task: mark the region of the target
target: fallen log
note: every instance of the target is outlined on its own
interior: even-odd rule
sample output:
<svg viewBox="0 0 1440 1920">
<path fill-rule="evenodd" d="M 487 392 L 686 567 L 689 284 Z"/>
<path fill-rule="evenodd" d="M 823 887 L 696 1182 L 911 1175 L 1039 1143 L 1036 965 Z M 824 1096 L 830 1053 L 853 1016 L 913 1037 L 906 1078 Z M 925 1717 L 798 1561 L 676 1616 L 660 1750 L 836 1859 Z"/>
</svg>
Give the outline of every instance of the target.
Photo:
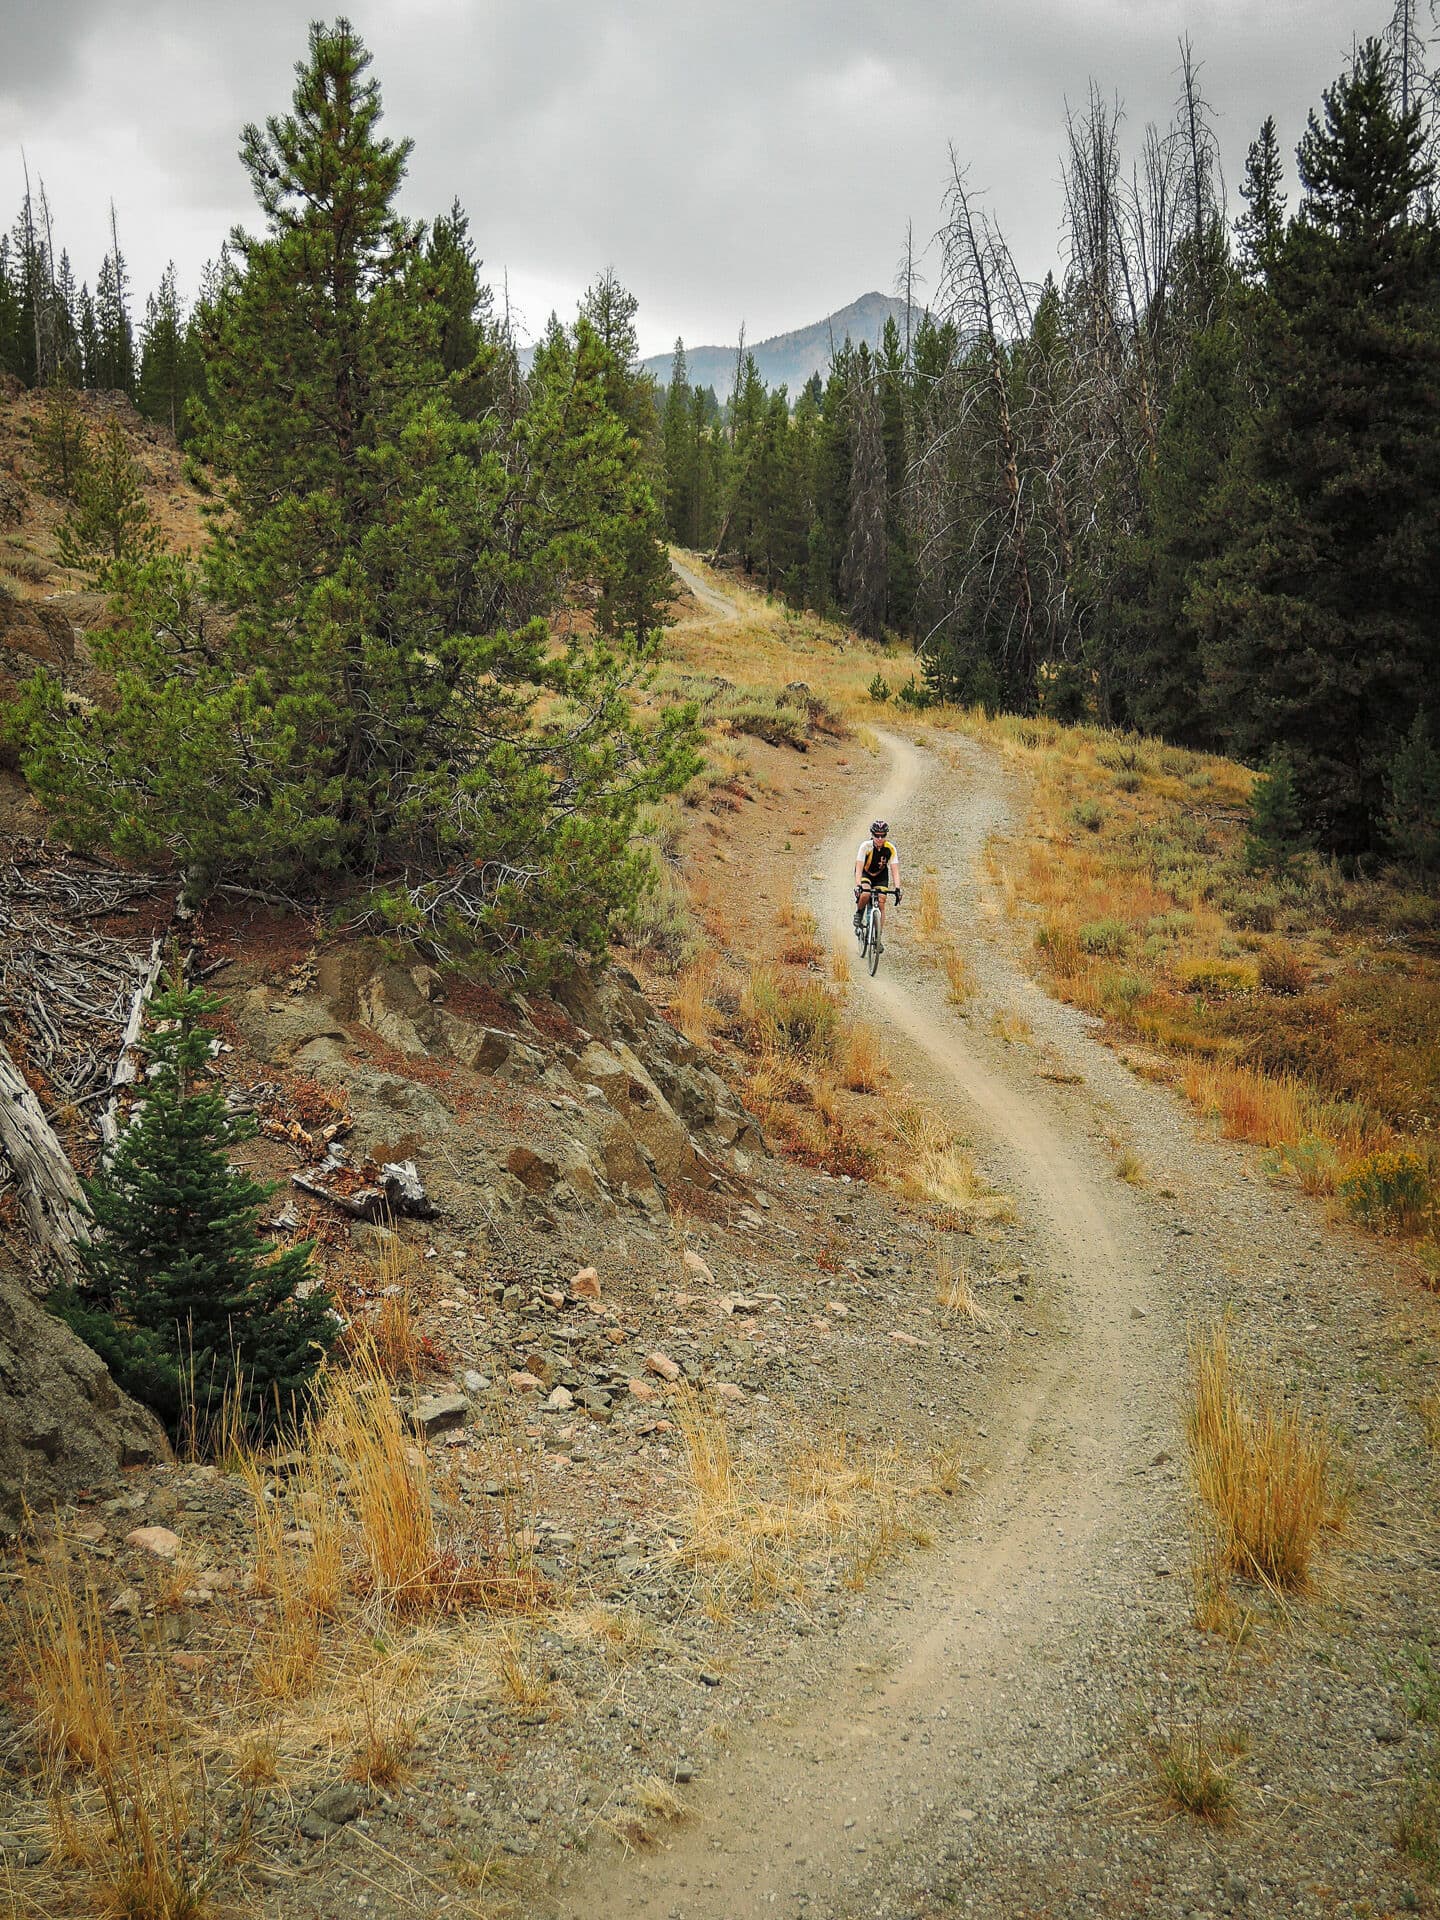
<svg viewBox="0 0 1440 1920">
<path fill-rule="evenodd" d="M 78 1180 L 59 1139 L 46 1120 L 41 1104 L 19 1071 L 7 1049 L 0 1042 L 0 1151 L 15 1173 L 21 1205 L 38 1258 L 38 1293 L 62 1282 L 73 1282 L 79 1276 L 74 1249 L 88 1240 L 88 1218 Z"/>
</svg>

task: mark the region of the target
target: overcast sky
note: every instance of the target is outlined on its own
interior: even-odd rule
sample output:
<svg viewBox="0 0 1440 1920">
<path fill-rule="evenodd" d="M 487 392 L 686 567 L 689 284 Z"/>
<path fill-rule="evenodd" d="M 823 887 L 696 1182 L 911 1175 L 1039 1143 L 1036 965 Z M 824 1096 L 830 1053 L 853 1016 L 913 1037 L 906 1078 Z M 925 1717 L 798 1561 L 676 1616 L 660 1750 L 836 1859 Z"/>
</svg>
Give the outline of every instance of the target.
<svg viewBox="0 0 1440 1920">
<path fill-rule="evenodd" d="M 390 133 L 415 139 L 404 207 L 418 216 L 463 200 L 497 293 L 507 270 L 512 304 L 531 333 L 554 307 L 568 318 L 585 283 L 609 264 L 639 297 L 642 350 L 732 342 L 743 318 L 751 341 L 815 320 L 871 288 L 891 289 L 908 219 L 923 242 L 938 225 L 951 143 L 1004 226 L 1024 268 L 1037 276 L 1054 262 L 1064 105 L 1083 102 L 1091 78 L 1123 101 L 1132 148 L 1149 118 L 1168 119 L 1176 92 L 1177 36 L 1190 33 L 1217 119 L 1232 198 L 1248 143 L 1266 112 L 1274 113 L 1287 154 L 1356 37 L 1383 29 L 1390 0 L 730 0 L 352 0 L 349 12 L 373 54 Z M 10 221 L 22 195 L 21 150 L 49 193 L 58 240 L 93 287 L 112 195 L 138 303 L 172 256 L 187 296 L 230 226 L 253 215 L 237 151 L 240 126 L 286 107 L 314 5 L 272 0 L 0 0 L 0 220 Z"/>
</svg>

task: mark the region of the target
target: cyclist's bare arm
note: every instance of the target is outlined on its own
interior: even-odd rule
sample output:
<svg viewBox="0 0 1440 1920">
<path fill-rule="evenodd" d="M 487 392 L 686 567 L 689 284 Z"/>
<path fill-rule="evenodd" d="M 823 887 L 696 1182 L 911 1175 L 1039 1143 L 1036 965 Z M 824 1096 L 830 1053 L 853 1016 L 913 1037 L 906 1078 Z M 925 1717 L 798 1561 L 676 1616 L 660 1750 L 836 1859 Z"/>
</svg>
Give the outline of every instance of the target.
<svg viewBox="0 0 1440 1920">
<path fill-rule="evenodd" d="M 900 860 L 897 851 L 890 863 L 889 882 L 898 897 L 901 888 L 900 867 Z"/>
</svg>

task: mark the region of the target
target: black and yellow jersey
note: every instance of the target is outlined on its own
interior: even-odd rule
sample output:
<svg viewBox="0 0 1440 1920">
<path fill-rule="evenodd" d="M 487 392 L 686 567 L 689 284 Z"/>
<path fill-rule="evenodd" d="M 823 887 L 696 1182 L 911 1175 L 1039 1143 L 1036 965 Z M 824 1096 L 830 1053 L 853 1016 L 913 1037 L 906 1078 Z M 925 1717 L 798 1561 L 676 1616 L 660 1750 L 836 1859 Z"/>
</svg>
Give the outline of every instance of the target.
<svg viewBox="0 0 1440 1920">
<path fill-rule="evenodd" d="M 872 837 L 867 837 L 857 852 L 857 857 L 861 862 L 861 872 L 863 877 L 882 885 L 887 883 L 891 864 L 897 856 L 893 844 L 887 839 L 877 848 Z"/>
</svg>

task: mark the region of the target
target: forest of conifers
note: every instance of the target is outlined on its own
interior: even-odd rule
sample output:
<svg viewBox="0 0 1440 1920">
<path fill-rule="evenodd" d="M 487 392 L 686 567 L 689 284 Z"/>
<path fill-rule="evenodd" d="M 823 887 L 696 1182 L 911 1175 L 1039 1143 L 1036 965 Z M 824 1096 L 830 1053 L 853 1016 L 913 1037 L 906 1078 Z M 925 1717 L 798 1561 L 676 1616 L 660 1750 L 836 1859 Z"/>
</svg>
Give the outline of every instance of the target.
<svg viewBox="0 0 1440 1920">
<path fill-rule="evenodd" d="M 642 643 L 656 603 L 656 532 L 731 561 L 785 600 L 917 648 L 910 700 L 944 698 L 1126 726 L 1282 769 L 1304 830 L 1326 852 L 1440 865 L 1440 756 L 1435 748 L 1436 562 L 1440 555 L 1440 228 L 1436 215 L 1438 120 L 1413 3 L 1402 0 L 1389 35 L 1361 46 L 1311 115 L 1298 149 L 1299 203 L 1289 209 L 1274 121 L 1257 130 L 1233 216 L 1226 204 L 1212 114 L 1187 44 L 1174 119 L 1124 151 L 1121 108 L 1095 89 L 1064 126 L 1062 267 L 1036 288 L 1019 273 L 998 220 L 953 164 L 932 300 L 907 337 L 893 321 L 879 347 L 842 345 L 825 380 L 769 393 L 743 353 L 726 397 L 689 387 L 681 343 L 665 389 L 639 372 L 634 299 L 607 273 L 588 294 L 576 330 L 553 320 L 527 376 L 484 287 L 462 209 L 408 231 L 410 281 L 428 284 L 424 350 L 448 380 L 447 404 L 479 441 L 508 436 L 592 354 L 630 502 L 608 519 L 591 572 L 610 622 Z M 89 294 L 55 246 L 41 189 L 0 247 L 0 366 L 30 385 L 117 388 L 223 468 L 225 328 L 254 262 L 228 248 L 187 314 L 168 271 L 134 330 L 125 263 L 116 239 Z M 532 595 L 534 612 L 552 606 L 563 564 Z M 384 275 L 361 303 L 380 313 Z"/>
</svg>

